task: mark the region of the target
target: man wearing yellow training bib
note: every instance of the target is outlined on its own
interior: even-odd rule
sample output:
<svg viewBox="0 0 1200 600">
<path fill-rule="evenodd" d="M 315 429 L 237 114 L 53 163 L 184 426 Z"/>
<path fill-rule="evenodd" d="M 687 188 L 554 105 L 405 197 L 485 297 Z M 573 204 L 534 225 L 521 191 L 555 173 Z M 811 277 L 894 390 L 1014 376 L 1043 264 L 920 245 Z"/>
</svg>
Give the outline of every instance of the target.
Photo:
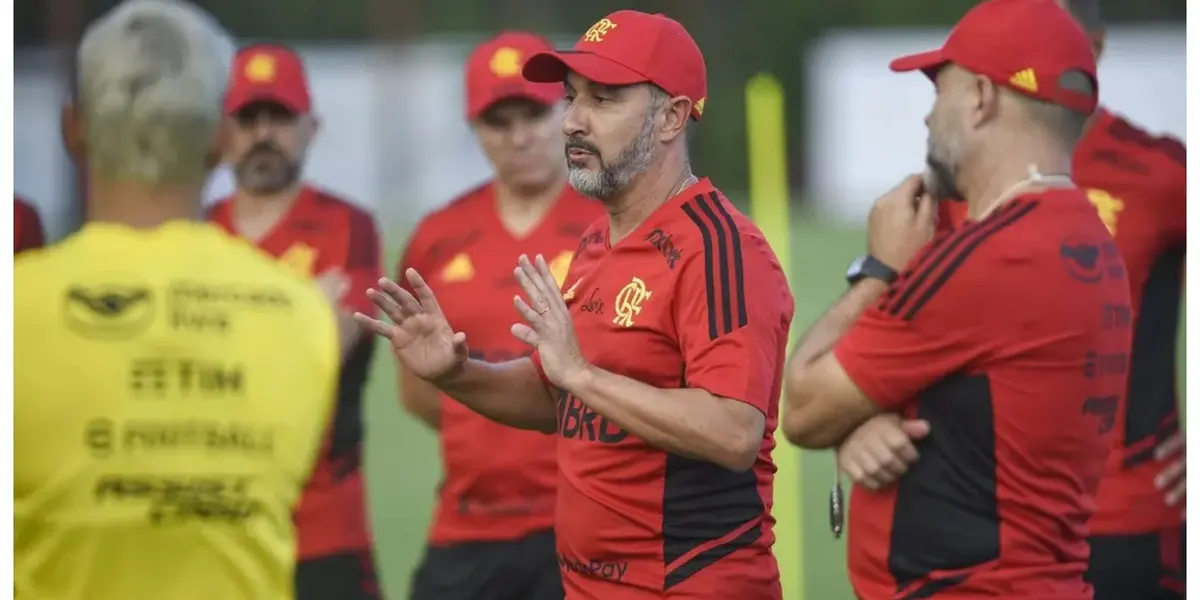
<svg viewBox="0 0 1200 600">
<path fill-rule="evenodd" d="M 80 46 L 76 103 L 64 110 L 64 137 L 71 152 L 88 169 L 87 226 L 58 245 L 21 254 L 14 265 L 14 593 L 23 600 L 283 600 L 292 598 L 296 547 L 291 511 L 312 469 L 335 393 L 339 354 L 333 311 L 318 289 L 253 248 L 200 221 L 202 187 L 216 157 L 216 137 L 233 43 L 212 18 L 190 5 L 172 0 L 127 0 L 90 26 Z"/>
</svg>

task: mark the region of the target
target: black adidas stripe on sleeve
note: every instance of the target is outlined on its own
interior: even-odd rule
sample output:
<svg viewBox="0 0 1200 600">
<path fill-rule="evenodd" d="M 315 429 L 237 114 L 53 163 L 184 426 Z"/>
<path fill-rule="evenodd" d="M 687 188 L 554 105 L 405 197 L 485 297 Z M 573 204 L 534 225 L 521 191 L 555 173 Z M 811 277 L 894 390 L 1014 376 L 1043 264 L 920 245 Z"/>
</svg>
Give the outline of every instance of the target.
<svg viewBox="0 0 1200 600">
<path fill-rule="evenodd" d="M 705 268 L 705 287 L 708 327 L 711 340 L 746 326 L 748 322 L 745 292 L 743 256 L 740 232 L 733 218 L 717 193 L 712 191 L 708 196 L 698 195 L 683 205 L 682 209 L 699 231 L 703 244 Z"/>
</svg>

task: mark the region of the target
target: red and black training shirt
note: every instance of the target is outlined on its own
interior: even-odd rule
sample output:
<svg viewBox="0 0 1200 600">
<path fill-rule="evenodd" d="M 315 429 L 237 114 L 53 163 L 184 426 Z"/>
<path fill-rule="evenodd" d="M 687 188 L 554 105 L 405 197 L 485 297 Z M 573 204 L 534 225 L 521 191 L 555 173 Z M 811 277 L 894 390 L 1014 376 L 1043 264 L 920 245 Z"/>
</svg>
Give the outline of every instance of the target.
<svg viewBox="0 0 1200 600">
<path fill-rule="evenodd" d="M 528 355 L 529 347 L 512 336 L 510 327 L 518 318 L 511 301 L 521 290 L 514 273 L 519 255 L 544 255 L 556 277 L 564 278 L 583 231 L 604 212 L 601 203 L 585 198 L 567 186 L 542 220 L 527 234 L 517 237 L 503 224 L 497 210 L 494 184 L 488 183 L 458 197 L 443 208 L 425 217 L 414 231 L 397 270 L 397 281 L 408 287 L 404 271 L 414 267 L 433 289 L 451 326 L 466 333 L 473 358 L 497 363 Z M 446 396 L 441 397 L 439 438 L 444 476 L 429 534 L 429 543 L 438 544 L 519 539 L 533 532 L 553 529 L 557 474 L 554 436 L 499 425 Z"/>
<path fill-rule="evenodd" d="M 1118 115 L 1102 109 L 1074 152 L 1072 173 L 1077 184 L 1084 188 L 1101 218 L 1114 237 L 1128 268 L 1134 321 L 1133 348 L 1128 364 L 1129 384 L 1125 405 L 1118 415 L 1113 450 L 1097 495 L 1097 512 L 1090 525 L 1094 534 L 1140 534 L 1175 529 L 1184 521 L 1182 508 L 1166 506 L 1164 492 L 1155 488 L 1154 479 L 1164 466 L 1154 459 L 1154 447 L 1180 431 L 1177 380 L 1177 333 L 1180 325 L 1186 243 L 1186 147 L 1176 139 L 1151 135 Z"/>
<path fill-rule="evenodd" d="M 1152 135 L 1118 115 L 1101 108 L 1073 153 L 1072 174 L 1114 238 L 1127 266 L 1134 323 L 1132 355 L 1122 365 L 1130 374 L 1125 401 L 1117 415 L 1113 450 L 1097 494 L 1097 509 L 1089 528 L 1094 535 L 1134 535 L 1172 530 L 1184 522 L 1182 509 L 1166 506 L 1164 492 L 1155 488 L 1154 479 L 1163 466 L 1153 459 L 1153 448 L 1180 430 L 1178 407 L 1176 334 L 1180 325 L 1186 243 L 1186 147 L 1175 138 Z M 939 208 L 939 225 L 953 226 L 965 219 L 965 204 L 943 202 Z"/>
<path fill-rule="evenodd" d="M 1128 275 L 1119 251 L 1082 191 L 1072 188 L 1025 193 L 1001 205 L 986 217 L 942 232 L 924 248 L 877 305 L 867 310 L 834 348 L 835 356 L 860 390 L 882 408 L 929 421 L 932 433 L 919 443 L 920 458 L 897 484 L 879 492 L 857 486 L 850 500 L 849 565 L 853 589 L 864 600 L 904 598 L 1003 598 L 1027 600 L 1086 600 L 1092 591 L 1083 579 L 1088 557 L 1087 528 L 1126 385 L 1126 372 L 1114 366 L 1129 353 L 1132 328 Z"/>
<path fill-rule="evenodd" d="M 654 598 L 781 599 L 778 567 L 771 550 L 774 520 L 771 513 L 774 465 L 771 459 L 785 356 L 794 303 L 783 270 L 761 231 L 732 205 L 706 178 L 663 204 L 633 232 L 611 245 L 607 218 L 597 222 L 585 233 L 563 288 L 583 355 L 598 367 L 662 389 L 695 388 L 755 407 L 765 415 L 765 429 L 754 468 L 738 473 L 709 462 L 676 455 L 651 446 L 588 407 L 587 400 L 557 390 L 559 483 L 556 539 L 565 588 L 571 600 L 637 600 Z"/>
<path fill-rule="evenodd" d="M 374 346 L 374 339 L 365 334 L 343 359 L 336 406 L 328 436 L 313 475 L 296 511 L 299 557 L 303 559 L 368 548 L 371 543 L 366 512 L 361 458 L 364 435 L 363 412 L 363 395 Z M 382 275 L 380 239 L 373 216 L 350 202 L 311 186 L 305 186 L 281 220 L 257 241 L 257 246 L 300 274 L 316 277 L 331 269 L 341 269 L 351 282 L 343 300 L 343 310 L 374 314 L 377 310 L 361 291 L 375 285 Z M 209 219 L 235 235 L 239 234 L 233 219 L 233 198 L 224 198 L 210 208 Z"/>
</svg>

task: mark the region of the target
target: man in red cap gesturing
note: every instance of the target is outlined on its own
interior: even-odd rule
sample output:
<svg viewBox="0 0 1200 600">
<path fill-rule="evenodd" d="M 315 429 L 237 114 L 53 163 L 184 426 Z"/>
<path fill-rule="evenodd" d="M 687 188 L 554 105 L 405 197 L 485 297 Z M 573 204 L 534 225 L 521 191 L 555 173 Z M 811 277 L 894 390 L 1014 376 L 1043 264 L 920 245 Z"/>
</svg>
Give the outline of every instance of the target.
<svg viewBox="0 0 1200 600">
<path fill-rule="evenodd" d="M 850 291 L 806 333 L 789 367 L 783 428 L 791 441 L 807 448 L 841 447 L 842 464 L 857 484 L 850 509 L 849 567 L 855 592 L 865 600 L 925 597 L 1090 600 L 1093 591 L 1084 578 L 1088 555 L 1087 526 L 1127 380 L 1123 361 L 1131 350 L 1130 297 L 1125 266 L 1117 247 L 1086 196 L 1071 180 L 1071 154 L 1097 104 L 1095 61 L 1087 36 L 1055 0 L 988 0 L 966 13 L 940 50 L 894 60 L 894 71 L 920 70 L 936 81 L 936 101 L 927 119 L 929 138 L 926 174 L 912 176 L 878 200 L 869 218 L 869 254 L 850 268 Z M 964 200 L 969 219 L 933 238 L 936 201 Z"/>
<path fill-rule="evenodd" d="M 687 156 L 686 129 L 705 113 L 706 79 L 704 60 L 695 42 L 679 23 L 661 15 L 621 10 L 599 21 L 569 51 L 538 53 L 525 63 L 528 80 L 566 85 L 568 105 L 564 119 L 569 179 L 575 189 L 602 202 L 609 215 L 585 231 L 564 283 L 560 288 L 545 257 L 521 257 L 515 272 L 525 294 L 512 298 L 522 319 L 511 332 L 534 351 L 533 356 L 495 364 L 471 359 L 467 340 L 415 269 L 405 273 L 414 294 L 385 279 L 370 294 L 396 324 L 360 317 L 360 322 L 391 340 L 398 359 L 411 371 L 470 408 L 501 423 L 556 433 L 559 472 L 555 528 L 558 558 L 568 599 L 585 600 L 781 598 L 778 570 L 772 551 L 772 450 L 783 364 L 794 305 L 783 271 L 761 232 L 707 180 L 693 176 Z"/>
<path fill-rule="evenodd" d="M 430 275 L 429 284 L 441 296 L 443 313 L 470 337 L 472 357 L 497 363 L 530 354 L 527 347 L 509 333 L 509 322 L 494 315 L 520 291 L 511 269 L 518 255 L 545 254 L 556 277 L 563 278 L 584 230 L 603 214 L 601 206 L 568 187 L 562 135 L 563 85 L 531 83 L 520 75 L 526 58 L 550 48 L 548 42 L 530 33 L 506 32 L 479 45 L 467 59 L 465 76 L 466 116 L 494 170 L 495 178 L 469 191 L 423 219 L 411 237 L 398 271 L 413 269 Z M 424 558 L 412 581 L 412 600 L 505 600 L 561 600 L 564 594 L 556 558 L 553 531 L 557 473 L 554 437 L 497 424 L 444 395 L 440 389 L 402 368 L 399 387 L 404 408 L 439 433 L 444 476 Z"/>
<path fill-rule="evenodd" d="M 379 597 L 366 515 L 361 458 L 363 439 L 362 397 L 374 343 L 353 320 L 352 313 L 373 307 L 362 294 L 346 294 L 347 290 L 368 286 L 381 275 L 381 250 L 374 217 L 354 204 L 301 181 L 302 164 L 317 127 L 303 64 L 296 52 L 273 43 L 246 46 L 236 55 L 224 107 L 227 118 L 225 159 L 235 167 L 236 190 L 211 208 L 208 218 L 277 258 L 304 277 L 312 277 L 338 311 L 342 364 L 336 403 L 325 445 L 296 512 L 299 557 L 296 578 L 298 600 L 350 600 Z"/>
</svg>

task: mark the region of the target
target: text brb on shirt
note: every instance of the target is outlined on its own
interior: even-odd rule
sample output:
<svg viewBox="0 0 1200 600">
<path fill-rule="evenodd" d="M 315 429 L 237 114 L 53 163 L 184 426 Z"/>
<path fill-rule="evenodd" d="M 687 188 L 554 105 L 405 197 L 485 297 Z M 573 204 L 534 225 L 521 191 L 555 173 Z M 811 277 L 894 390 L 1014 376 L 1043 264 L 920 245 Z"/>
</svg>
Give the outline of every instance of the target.
<svg viewBox="0 0 1200 600">
<path fill-rule="evenodd" d="M 564 390 L 558 390 L 557 409 L 560 437 L 604 444 L 615 444 L 628 438 L 628 433 L 615 423 L 594 411 L 572 394 Z M 627 328 L 632 327 L 645 302 L 654 295 L 640 278 L 634 277 L 616 295 L 612 304 L 613 317 L 611 321 L 616 327 Z M 599 297 L 599 290 L 593 290 L 588 299 L 580 305 L 580 312 L 600 317 L 604 316 L 605 310 L 603 299 Z M 563 296 L 568 301 L 575 297 L 576 282 Z"/>
</svg>

